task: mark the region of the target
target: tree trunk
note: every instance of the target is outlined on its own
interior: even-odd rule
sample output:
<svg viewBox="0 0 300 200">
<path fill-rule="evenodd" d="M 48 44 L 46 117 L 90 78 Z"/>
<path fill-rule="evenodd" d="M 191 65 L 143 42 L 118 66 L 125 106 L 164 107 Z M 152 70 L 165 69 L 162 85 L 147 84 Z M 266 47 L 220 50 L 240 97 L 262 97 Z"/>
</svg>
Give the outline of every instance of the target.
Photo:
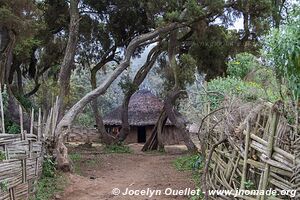
<svg viewBox="0 0 300 200">
<path fill-rule="evenodd" d="M 181 134 L 185 144 L 187 147 L 189 151 L 193 151 L 196 149 L 194 144 L 189 136 L 189 133 L 185 126 L 184 121 L 184 119 L 180 118 L 174 111 L 175 109 L 173 108 L 175 103 L 176 99 L 178 99 L 181 94 L 185 94 L 186 96 L 186 92 L 185 91 L 181 91 L 176 88 L 168 95 L 168 96 L 165 102 L 165 106 L 168 118 L 179 130 Z"/>
<path fill-rule="evenodd" d="M 99 111 L 98 106 L 98 99 L 96 98 L 92 100 L 91 105 L 94 115 L 97 128 L 98 132 L 99 132 L 101 141 L 106 144 L 112 144 L 115 138 L 111 136 L 111 135 L 106 132 L 102 117 Z M 97 88 L 96 77 L 96 73 L 98 70 L 97 71 L 93 69 L 91 72 L 91 82 L 92 88 L 93 90 Z"/>
<path fill-rule="evenodd" d="M 188 150 L 193 151 L 195 150 L 195 146 L 191 139 L 190 140 L 189 134 L 185 127 L 184 122 L 184 120 L 179 117 L 174 111 L 175 110 L 173 107 L 177 98 L 182 94 L 186 92 L 182 91 L 179 91 L 176 87 L 173 91 L 168 94 L 164 102 L 164 107 L 156 124 L 149 139 L 146 142 L 142 149 L 142 151 L 155 150 L 159 150 L 164 148 L 164 145 L 162 140 L 163 128 L 164 127 L 167 120 L 168 119 L 170 120 L 172 124 L 176 126 L 179 130 L 181 134 L 186 146 L 187 146 Z"/>
<path fill-rule="evenodd" d="M 180 24 L 175 22 L 160 28 L 154 30 L 148 33 L 143 34 L 134 38 L 127 47 L 124 58 L 118 66 L 110 76 L 99 86 L 94 90 L 85 95 L 85 96 L 74 105 L 71 108 L 63 117 L 59 122 L 56 128 L 56 133 L 58 137 L 57 140 L 57 153 L 59 157 L 63 158 L 67 158 L 68 156 L 66 148 L 64 144 L 64 139 L 66 135 L 63 131 L 66 127 L 70 126 L 73 121 L 78 114 L 82 111 L 84 107 L 94 99 L 99 96 L 105 93 L 107 89 L 116 78 L 129 66 L 131 57 L 133 55 L 136 48 L 144 43 L 157 37 L 162 33 L 165 33 L 180 27 Z M 66 165 L 68 170 L 70 168 L 70 162 L 69 164 L 68 159 L 63 159 L 64 162 L 58 163 L 58 167 L 62 166 L 64 170 Z"/>
<path fill-rule="evenodd" d="M 178 43 L 177 36 L 178 30 L 175 30 L 170 33 L 168 48 L 168 52 L 169 62 L 168 66 L 173 73 L 174 83 L 174 89 L 166 97 L 163 110 L 152 132 L 152 134 L 142 149 L 144 151 L 158 149 L 162 149 L 164 144 L 162 140 L 163 128 L 168 118 L 179 130 L 184 140 L 185 144 L 190 151 L 194 151 L 195 147 L 194 143 L 190 140 L 189 134 L 185 127 L 183 120 L 180 120 L 174 111 L 176 109 L 173 109 L 176 99 L 184 92 L 179 90 L 179 82 L 177 66 L 176 60 L 177 48 L 177 41 Z"/>
<path fill-rule="evenodd" d="M 69 35 L 65 53 L 61 67 L 59 75 L 58 83 L 60 90 L 58 101 L 58 123 L 63 115 L 65 108 L 65 99 L 69 92 L 69 88 L 71 72 L 74 63 L 74 59 L 75 55 L 79 32 L 79 15 L 78 6 L 79 0 L 70 0 L 70 16 Z M 70 171 L 69 160 L 67 154 L 67 148 L 63 145 L 57 144 L 56 150 L 56 154 L 58 163 L 58 168 L 64 171 Z"/>
<path fill-rule="evenodd" d="M 71 73 L 72 68 L 74 64 L 74 57 L 76 52 L 76 48 L 78 40 L 79 32 L 79 13 L 78 6 L 79 0 L 71 0 L 70 3 L 70 14 L 69 35 L 68 40 L 63 61 L 61 66 L 58 80 L 58 84 L 60 89 L 58 100 L 58 120 L 59 122 L 62 117 L 65 109 L 66 103 L 66 98 L 69 92 L 70 79 Z"/>
<path fill-rule="evenodd" d="M 13 49 L 15 45 L 15 35 L 12 30 L 8 30 L 5 28 L 1 28 L 0 31 L 1 29 L 0 36 L 2 41 L 2 39 L 5 41 L 3 45 L 1 43 L 0 59 L 0 85 L 7 84 L 9 83 L 8 80 L 12 63 L 13 55 Z"/>
<path fill-rule="evenodd" d="M 161 52 L 161 46 L 159 43 L 156 47 L 152 48 L 147 57 L 147 59 L 144 65 L 138 70 L 132 83 L 133 87 L 126 92 L 123 102 L 122 107 L 122 112 L 121 116 L 122 120 L 122 128 L 120 134 L 118 138 L 118 142 L 123 142 L 129 134 L 130 132 L 130 125 L 128 119 L 128 110 L 129 102 L 131 97 L 136 91 L 140 85 L 145 79 L 147 75 L 153 66 L 156 60 L 160 54 Z"/>
<path fill-rule="evenodd" d="M 164 148 L 164 146 L 162 138 L 163 129 L 167 120 L 167 114 L 165 108 L 163 108 L 156 124 L 151 133 L 151 135 L 144 145 L 142 149 L 142 151 L 159 150 L 165 149 Z"/>
</svg>

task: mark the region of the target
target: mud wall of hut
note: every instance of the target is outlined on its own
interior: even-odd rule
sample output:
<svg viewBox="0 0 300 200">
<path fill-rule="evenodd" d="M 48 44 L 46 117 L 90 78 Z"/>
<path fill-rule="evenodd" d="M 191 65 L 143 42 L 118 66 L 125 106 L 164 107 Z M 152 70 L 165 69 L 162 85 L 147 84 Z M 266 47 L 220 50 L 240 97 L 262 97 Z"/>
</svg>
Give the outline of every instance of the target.
<svg viewBox="0 0 300 200">
<path fill-rule="evenodd" d="M 99 134 L 97 130 L 98 129 L 93 128 L 79 127 L 72 127 L 69 131 L 67 137 L 67 142 L 100 142 Z M 180 133 L 176 127 L 172 126 L 168 126 L 164 129 L 163 140 L 164 144 L 167 145 L 180 144 L 184 144 L 183 140 Z M 136 126 L 132 126 L 130 129 L 130 133 L 127 137 L 125 143 L 128 144 L 133 143 L 137 143 L 138 141 L 138 131 Z M 146 136 L 147 140 L 150 136 L 153 128 L 153 126 L 146 126 Z"/>
</svg>

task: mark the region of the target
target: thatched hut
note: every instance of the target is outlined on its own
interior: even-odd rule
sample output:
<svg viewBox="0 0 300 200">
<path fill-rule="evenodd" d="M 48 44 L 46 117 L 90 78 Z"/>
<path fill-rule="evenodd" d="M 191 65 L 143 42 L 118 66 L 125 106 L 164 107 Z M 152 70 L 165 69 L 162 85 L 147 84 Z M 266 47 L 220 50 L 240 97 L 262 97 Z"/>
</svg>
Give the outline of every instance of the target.
<svg viewBox="0 0 300 200">
<path fill-rule="evenodd" d="M 130 127 L 130 133 L 127 137 L 125 141 L 127 143 L 144 143 L 150 136 L 152 130 L 158 119 L 163 107 L 163 102 L 157 97 L 148 90 L 139 90 L 132 96 L 129 103 L 128 114 L 129 121 Z M 103 122 L 104 120 L 105 127 L 108 133 L 115 135 L 119 134 L 122 125 L 121 114 L 122 107 L 119 106 L 104 117 Z M 178 144 L 184 144 L 180 133 L 178 129 L 168 120 L 164 128 L 163 133 L 163 142 L 165 145 Z"/>
</svg>

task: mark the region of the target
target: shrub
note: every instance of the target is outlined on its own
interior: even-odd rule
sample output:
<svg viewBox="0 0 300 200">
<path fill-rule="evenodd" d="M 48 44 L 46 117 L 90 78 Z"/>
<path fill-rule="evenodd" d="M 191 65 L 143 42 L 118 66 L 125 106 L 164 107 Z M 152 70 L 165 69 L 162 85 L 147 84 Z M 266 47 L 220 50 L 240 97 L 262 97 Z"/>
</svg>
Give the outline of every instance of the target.
<svg viewBox="0 0 300 200">
<path fill-rule="evenodd" d="M 239 53 L 241 54 L 237 54 L 235 58 L 227 63 L 227 73 L 232 77 L 243 79 L 249 73 L 254 69 L 260 68 L 259 67 L 260 65 L 257 58 L 253 55 L 249 53 Z"/>
<path fill-rule="evenodd" d="M 224 95 L 231 96 L 236 96 L 245 101 L 254 101 L 260 98 L 261 99 L 267 100 L 273 102 L 275 102 L 279 97 L 279 96 L 278 92 L 271 88 L 265 88 L 260 84 L 256 82 L 252 82 L 244 81 L 238 78 L 232 77 L 227 77 L 225 78 L 218 78 L 214 79 L 208 83 L 207 89 L 209 93 L 208 95 L 208 99 L 211 103 L 211 108 L 214 109 L 218 108 L 220 104 L 224 99 Z"/>
</svg>

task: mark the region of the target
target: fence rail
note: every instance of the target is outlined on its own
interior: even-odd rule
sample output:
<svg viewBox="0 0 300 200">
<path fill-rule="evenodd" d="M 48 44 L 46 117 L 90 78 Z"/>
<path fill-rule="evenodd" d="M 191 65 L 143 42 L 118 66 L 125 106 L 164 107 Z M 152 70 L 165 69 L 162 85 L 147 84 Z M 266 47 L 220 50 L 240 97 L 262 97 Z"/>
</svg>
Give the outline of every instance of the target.
<svg viewBox="0 0 300 200">
<path fill-rule="evenodd" d="M 299 177 L 300 161 L 298 150 L 300 138 L 296 130 L 290 125 L 282 114 L 277 109 L 276 105 L 263 104 L 256 106 L 245 106 L 247 110 L 242 107 L 232 106 L 231 110 L 225 110 L 216 115 L 211 118 L 210 126 L 206 126 L 201 130 L 206 133 L 204 141 L 208 144 L 206 149 L 207 161 L 202 181 L 204 190 L 215 189 L 235 190 L 242 189 L 264 191 L 271 189 L 278 191 L 278 195 L 270 197 L 265 194 L 252 195 L 241 195 L 234 199 L 258 200 L 273 199 L 279 200 L 288 199 L 300 199 Z M 296 192 L 295 197 L 284 192 L 288 191 L 292 191 Z M 221 196 L 216 199 L 231 199 L 227 196 Z M 214 122 L 213 117 L 218 117 L 217 124 Z M 214 197 L 205 197 L 212 200 Z M 237 113 L 243 113 L 239 117 Z M 206 127 L 210 130 L 205 132 Z M 227 113 L 233 113 L 232 115 Z"/>
<path fill-rule="evenodd" d="M 29 199 L 30 195 L 34 193 L 36 189 L 36 184 L 42 172 L 43 152 L 43 143 L 41 139 L 41 110 L 39 110 L 38 114 L 37 131 L 34 131 L 34 111 L 32 109 L 30 131 L 28 134 L 23 128 L 23 112 L 20 106 L 20 128 L 21 130 L 19 134 L 10 134 L 6 133 L 4 119 L 4 109 L 1 88 L 0 89 L 0 108 L 1 116 L 0 123 L 1 121 L 0 132 L 0 200 L 24 200 Z"/>
</svg>

